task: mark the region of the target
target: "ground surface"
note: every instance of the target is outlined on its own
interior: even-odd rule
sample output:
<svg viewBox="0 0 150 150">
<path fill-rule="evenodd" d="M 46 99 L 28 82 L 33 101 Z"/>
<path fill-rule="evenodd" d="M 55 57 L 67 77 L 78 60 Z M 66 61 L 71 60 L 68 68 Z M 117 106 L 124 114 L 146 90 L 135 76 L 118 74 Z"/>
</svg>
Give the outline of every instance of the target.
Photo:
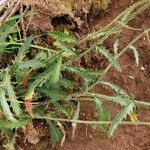
<svg viewBox="0 0 150 150">
<path fill-rule="evenodd" d="M 78 125 L 74 141 L 69 133 L 62 149 L 58 144 L 57 148 L 51 148 L 48 140 L 48 135 L 46 131 L 44 137 L 42 137 L 40 142 L 36 145 L 32 145 L 27 143 L 22 147 L 20 139 L 18 143 L 24 150 L 49 150 L 54 149 L 61 150 L 130 150 L 150 150 L 150 127 L 146 126 L 120 126 L 112 138 L 108 139 L 106 135 L 99 130 L 87 125 Z M 105 78 L 107 80 L 113 81 L 125 89 L 128 93 L 136 98 L 136 99 L 150 102 L 150 44 L 145 36 L 137 42 L 136 46 L 138 51 L 140 55 L 140 64 L 138 68 L 136 65 L 134 59 L 131 53 L 127 53 L 120 59 L 120 63 L 122 67 L 122 73 L 117 73 L 112 68 L 108 73 Z M 133 3 L 129 0 L 123 1 L 125 0 L 116 0 L 111 3 L 107 10 L 103 11 L 89 24 L 89 28 L 94 31 L 100 28 L 108 23 L 127 7 Z M 146 10 L 142 15 L 137 16 L 134 20 L 129 23 L 132 27 L 144 29 L 150 27 L 150 10 Z M 93 110 L 94 108 L 92 104 L 88 102 L 84 102 L 81 106 L 81 112 L 80 119 L 86 119 L 90 120 L 94 117 Z M 128 43 L 132 40 L 139 31 L 124 30 L 123 34 L 123 38 L 121 42 L 120 48 L 122 48 Z M 150 111 L 143 109 L 138 109 L 137 111 L 139 120 L 150 121 Z M 114 107 L 110 104 L 107 106 L 113 114 L 119 109 L 118 106 Z M 106 47 L 112 49 L 113 47 L 112 43 L 112 39 L 108 39 L 105 43 Z M 101 87 L 96 87 L 94 91 L 100 92 L 107 93 L 110 92 Z M 97 64 L 101 65 L 100 63 Z"/>
</svg>

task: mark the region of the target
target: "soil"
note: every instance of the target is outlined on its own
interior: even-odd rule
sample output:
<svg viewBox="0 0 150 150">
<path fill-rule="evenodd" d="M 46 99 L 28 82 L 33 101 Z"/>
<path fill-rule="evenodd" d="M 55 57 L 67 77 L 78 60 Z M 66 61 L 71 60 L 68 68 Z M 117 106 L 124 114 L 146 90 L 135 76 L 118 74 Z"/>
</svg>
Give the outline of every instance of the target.
<svg viewBox="0 0 150 150">
<path fill-rule="evenodd" d="M 71 133 L 68 134 L 63 147 L 57 146 L 56 148 L 52 148 L 49 143 L 48 133 L 43 125 L 36 129 L 41 131 L 41 129 L 45 131 L 45 135 L 40 138 L 38 144 L 35 145 L 26 143 L 25 145 L 21 145 L 21 140 L 18 140 L 18 145 L 25 150 L 49 150 L 53 149 L 62 150 L 130 150 L 150 150 L 150 126 L 129 126 L 125 125 L 119 126 L 115 133 L 113 137 L 109 138 L 99 129 L 96 129 L 95 126 L 81 124 L 77 126 L 74 141 L 71 137 Z M 138 67 L 137 67 L 133 56 L 130 51 L 123 55 L 120 62 L 122 69 L 121 73 L 116 72 L 114 69 L 110 69 L 106 76 L 105 75 L 105 80 L 110 81 L 116 83 L 128 92 L 132 96 L 139 100 L 146 101 L 150 102 L 150 44 L 145 35 L 136 43 L 136 47 L 139 53 L 140 57 L 140 63 Z M 111 1 L 109 7 L 105 10 L 98 13 L 99 15 L 93 17 L 92 21 L 90 21 L 88 25 L 91 30 L 95 31 L 100 28 L 101 28 L 110 22 L 119 14 L 134 2 L 131 0 L 115 0 Z M 142 14 L 138 15 L 134 20 L 129 23 L 129 25 L 135 28 L 145 29 L 150 27 L 150 10 L 145 10 Z M 92 103 L 88 102 L 81 102 L 81 110 L 80 119 L 85 120 L 91 120 L 96 117 L 93 113 L 94 107 Z M 122 40 L 120 45 L 120 49 L 126 46 L 135 36 L 139 34 L 139 31 L 132 31 L 128 29 L 125 29 L 122 34 Z M 89 64 L 83 63 L 87 67 L 91 67 L 102 68 L 106 65 L 104 63 L 105 61 L 100 58 L 95 57 L 90 60 Z M 150 121 L 150 111 L 143 108 L 137 108 L 138 120 Z M 40 25 L 36 21 L 34 25 L 37 24 L 41 27 L 35 27 L 45 31 L 51 27 L 47 23 L 49 20 L 42 21 L 38 18 Z M 120 107 L 116 105 L 115 107 L 110 104 L 105 103 L 106 106 L 114 116 L 117 111 L 120 110 Z M 105 41 L 105 45 L 108 49 L 113 50 L 113 44 L 114 40 L 115 39 L 111 38 Z M 102 87 L 96 86 L 94 91 L 106 94 L 110 93 L 110 91 Z M 46 16 L 43 11 L 39 16 L 41 19 L 43 15 Z M 41 120 L 35 124 L 41 124 Z"/>
</svg>

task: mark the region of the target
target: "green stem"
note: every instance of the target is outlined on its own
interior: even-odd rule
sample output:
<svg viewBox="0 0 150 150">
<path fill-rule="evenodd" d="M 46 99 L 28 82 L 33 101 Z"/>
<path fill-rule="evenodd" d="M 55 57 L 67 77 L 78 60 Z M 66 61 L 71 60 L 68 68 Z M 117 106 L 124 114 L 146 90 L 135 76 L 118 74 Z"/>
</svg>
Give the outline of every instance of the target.
<svg viewBox="0 0 150 150">
<path fill-rule="evenodd" d="M 68 122 L 72 123 L 85 124 L 97 124 L 101 125 L 108 124 L 108 125 L 112 123 L 111 121 L 92 121 L 78 120 L 74 120 L 59 118 L 52 118 L 48 116 L 37 116 L 39 115 L 33 117 L 36 119 L 44 119 L 54 121 Z M 145 125 L 149 126 L 150 124 L 150 122 L 143 121 L 139 122 L 140 121 L 135 122 L 127 121 L 123 121 L 119 124 L 122 125 Z"/>
<path fill-rule="evenodd" d="M 31 47 L 34 48 L 47 51 L 54 53 L 55 53 L 59 52 L 45 47 L 32 44 L 31 43 Z M 3 42 L 5 43 L 0 43 L 0 45 L 7 45 L 5 46 L 12 45 L 17 45 L 22 46 L 24 43 L 8 42 Z"/>
<path fill-rule="evenodd" d="M 123 103 L 127 102 L 124 100 L 127 98 L 122 98 L 111 96 L 101 94 L 93 93 L 83 93 L 85 94 L 81 93 L 81 94 L 76 93 L 71 95 L 69 95 L 67 100 L 75 100 L 80 101 L 78 100 L 85 101 L 94 101 L 94 99 L 92 98 L 97 97 L 104 101 L 109 101 L 117 103 Z M 150 102 L 139 101 L 137 100 L 133 100 L 134 104 L 138 106 L 148 108 L 150 109 Z"/>
</svg>

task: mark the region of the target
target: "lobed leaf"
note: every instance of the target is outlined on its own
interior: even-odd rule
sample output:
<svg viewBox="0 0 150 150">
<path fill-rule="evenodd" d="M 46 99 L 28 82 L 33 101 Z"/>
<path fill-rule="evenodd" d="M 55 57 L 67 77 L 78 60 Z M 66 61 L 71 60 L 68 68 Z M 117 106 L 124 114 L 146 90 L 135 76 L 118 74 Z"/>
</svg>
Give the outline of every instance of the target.
<svg viewBox="0 0 150 150">
<path fill-rule="evenodd" d="M 56 39 L 57 40 L 62 42 L 75 43 L 77 42 L 75 38 L 65 33 L 56 31 L 54 32 L 49 32 L 49 35 Z"/>
<path fill-rule="evenodd" d="M 108 51 L 108 50 L 101 46 L 97 46 L 97 50 L 98 52 L 103 54 L 105 57 L 105 58 L 109 59 L 108 60 L 112 65 L 112 67 L 113 65 L 115 69 L 119 71 L 121 71 L 121 69 L 120 65 L 116 60 Z"/>
<path fill-rule="evenodd" d="M 5 88 L 8 94 L 8 97 L 10 101 L 11 106 L 13 110 L 17 117 L 18 116 L 21 114 L 21 110 L 19 101 L 18 101 L 15 93 L 14 88 L 11 84 L 11 79 L 10 81 L 11 77 L 8 72 L 9 71 L 6 71 L 5 78 Z"/>
<path fill-rule="evenodd" d="M 1 120 L 0 123 L 0 129 L 3 129 L 1 130 L 6 129 L 12 129 L 10 130 L 15 129 L 21 128 L 25 126 L 26 126 L 26 125 L 31 123 L 33 121 L 30 119 L 26 119 L 22 120 L 18 120 L 20 121 L 17 120 L 12 122 L 11 121 Z"/>
<path fill-rule="evenodd" d="M 126 119 L 126 116 L 131 114 L 132 113 L 135 106 L 133 102 L 129 102 L 128 105 L 126 105 L 122 111 L 118 113 L 118 114 L 114 119 L 109 130 L 109 136 L 112 136 L 114 132 L 114 131 L 122 121 L 125 117 Z"/>
<path fill-rule="evenodd" d="M 55 125 L 57 124 L 50 122 L 52 121 L 47 120 L 47 124 L 49 125 L 50 133 L 50 143 L 54 145 L 55 145 L 62 139 L 63 135 L 59 128 Z"/>
<path fill-rule="evenodd" d="M 61 72 L 62 60 L 62 58 L 61 54 L 58 58 L 58 59 L 54 67 L 54 70 L 52 71 L 51 82 L 54 84 L 59 80 Z"/>
<path fill-rule="evenodd" d="M 26 39 L 24 43 L 20 48 L 17 55 L 18 60 L 20 60 L 21 61 L 25 56 L 29 49 L 33 38 L 31 37 L 30 37 Z"/>
<path fill-rule="evenodd" d="M 77 109 L 75 112 L 73 119 L 75 121 L 77 121 L 79 119 L 80 111 L 80 102 L 78 102 Z M 72 136 L 74 140 L 75 132 L 77 127 L 77 123 L 72 123 L 72 129 L 73 127 L 72 132 Z"/>
<path fill-rule="evenodd" d="M 108 112 L 107 112 L 105 108 L 102 104 L 102 103 L 99 99 L 95 97 L 94 101 L 95 99 L 96 108 L 99 118 L 99 120 L 104 121 L 110 121 L 110 116 Z M 106 125 L 102 125 L 100 126 L 104 129 L 107 129 L 108 126 Z"/>
<path fill-rule="evenodd" d="M 7 100 L 5 96 L 6 93 L 5 92 L 4 88 L 0 87 L 0 103 L 4 114 L 7 119 L 11 121 L 15 121 L 16 120 L 13 115 L 11 111 L 7 102 Z"/>
</svg>

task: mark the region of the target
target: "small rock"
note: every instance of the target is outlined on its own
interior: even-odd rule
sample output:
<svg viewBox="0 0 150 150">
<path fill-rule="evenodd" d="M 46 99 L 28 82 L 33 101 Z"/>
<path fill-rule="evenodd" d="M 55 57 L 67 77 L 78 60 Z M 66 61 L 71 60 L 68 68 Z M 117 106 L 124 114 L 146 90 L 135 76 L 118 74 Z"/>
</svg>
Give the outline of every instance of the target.
<svg viewBox="0 0 150 150">
<path fill-rule="evenodd" d="M 141 71 L 144 71 L 145 69 L 142 65 L 140 68 Z"/>
</svg>

